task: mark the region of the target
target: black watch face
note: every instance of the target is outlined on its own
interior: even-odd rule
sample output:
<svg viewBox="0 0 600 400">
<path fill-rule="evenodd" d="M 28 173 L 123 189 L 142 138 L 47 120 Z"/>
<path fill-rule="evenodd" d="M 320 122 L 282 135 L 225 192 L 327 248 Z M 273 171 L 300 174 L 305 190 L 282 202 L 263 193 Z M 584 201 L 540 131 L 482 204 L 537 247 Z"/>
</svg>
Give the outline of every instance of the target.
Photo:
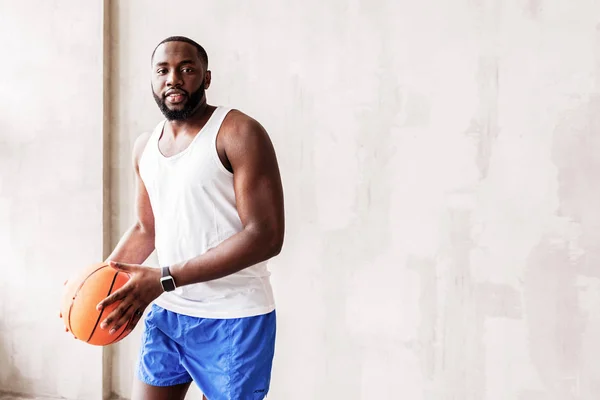
<svg viewBox="0 0 600 400">
<path fill-rule="evenodd" d="M 161 280 L 162 285 L 164 290 L 167 291 L 173 291 L 175 288 L 174 280 L 172 278 L 168 278 L 168 279 Z"/>
</svg>

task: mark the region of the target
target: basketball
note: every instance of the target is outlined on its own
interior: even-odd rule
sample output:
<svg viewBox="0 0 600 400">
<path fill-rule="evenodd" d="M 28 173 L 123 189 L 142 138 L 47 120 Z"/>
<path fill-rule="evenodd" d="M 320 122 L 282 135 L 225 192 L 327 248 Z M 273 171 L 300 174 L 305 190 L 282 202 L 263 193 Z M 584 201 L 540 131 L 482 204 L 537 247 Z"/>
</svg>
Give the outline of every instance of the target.
<svg viewBox="0 0 600 400">
<path fill-rule="evenodd" d="M 95 308 L 105 298 L 120 288 L 128 281 L 129 277 L 127 273 L 114 269 L 107 263 L 101 263 L 92 265 L 68 280 L 65 284 L 61 304 L 61 316 L 64 322 L 66 329 L 72 333 L 76 339 L 97 346 L 105 346 L 118 342 L 127 336 L 131 331 L 128 327 L 129 323 L 125 324 L 110 336 L 109 329 L 100 329 L 100 323 L 121 303 L 118 301 L 100 311 Z"/>
</svg>

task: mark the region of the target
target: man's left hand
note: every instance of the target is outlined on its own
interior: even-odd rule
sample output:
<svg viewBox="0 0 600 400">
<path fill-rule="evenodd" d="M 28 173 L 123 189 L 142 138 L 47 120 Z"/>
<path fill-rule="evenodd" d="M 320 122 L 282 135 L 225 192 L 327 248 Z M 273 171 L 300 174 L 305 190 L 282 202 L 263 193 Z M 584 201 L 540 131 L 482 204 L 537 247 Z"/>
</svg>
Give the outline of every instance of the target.
<svg viewBox="0 0 600 400">
<path fill-rule="evenodd" d="M 125 324 L 131 321 L 126 329 L 133 329 L 138 322 L 147 306 L 163 292 L 160 282 L 160 269 L 139 265 L 127 264 L 110 261 L 110 266 L 120 271 L 127 273 L 130 277 L 127 283 L 99 303 L 96 309 L 100 310 L 120 300 L 120 304 L 101 323 L 100 328 L 105 329 L 110 328 L 109 334 L 112 334 L 117 331 Z"/>
</svg>

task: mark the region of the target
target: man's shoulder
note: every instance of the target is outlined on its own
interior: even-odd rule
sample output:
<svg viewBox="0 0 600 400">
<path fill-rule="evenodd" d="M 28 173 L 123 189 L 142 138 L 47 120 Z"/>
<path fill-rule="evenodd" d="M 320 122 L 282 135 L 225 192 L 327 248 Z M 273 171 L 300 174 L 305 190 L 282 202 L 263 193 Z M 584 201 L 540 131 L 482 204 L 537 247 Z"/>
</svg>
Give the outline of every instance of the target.
<svg viewBox="0 0 600 400">
<path fill-rule="evenodd" d="M 224 119 L 222 125 L 222 130 L 228 137 L 242 138 L 248 135 L 252 135 L 264 131 L 264 129 L 260 123 L 254 118 L 238 109 L 231 108 Z"/>
<path fill-rule="evenodd" d="M 138 135 L 135 139 L 133 147 L 134 153 L 137 151 L 143 152 L 143 150 L 153 134 L 159 130 L 164 128 L 164 125 L 166 121 L 165 119 L 161 119 L 156 125 L 153 129 L 145 131 Z"/>
<path fill-rule="evenodd" d="M 137 146 L 141 147 L 145 147 L 153 132 L 147 131 L 138 135 L 134 143 L 134 148 Z"/>
<path fill-rule="evenodd" d="M 143 132 L 135 139 L 133 147 L 133 156 L 134 164 L 137 166 L 139 162 L 149 140 L 152 135 L 152 132 Z"/>
<path fill-rule="evenodd" d="M 230 108 L 228 112 L 223 121 L 223 125 L 237 125 L 246 123 L 255 120 L 247 114 L 236 108 Z"/>
</svg>

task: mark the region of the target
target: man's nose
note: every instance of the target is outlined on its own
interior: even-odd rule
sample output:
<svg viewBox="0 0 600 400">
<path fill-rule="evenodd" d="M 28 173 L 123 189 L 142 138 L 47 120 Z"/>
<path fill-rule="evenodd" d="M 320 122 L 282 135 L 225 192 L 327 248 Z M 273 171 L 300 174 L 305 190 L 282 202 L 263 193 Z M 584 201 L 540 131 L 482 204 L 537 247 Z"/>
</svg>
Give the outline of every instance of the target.
<svg viewBox="0 0 600 400">
<path fill-rule="evenodd" d="M 181 86 L 183 83 L 181 79 L 181 74 L 178 73 L 178 71 L 174 71 L 170 72 L 167 78 L 167 82 L 166 82 L 168 86 Z"/>
</svg>

